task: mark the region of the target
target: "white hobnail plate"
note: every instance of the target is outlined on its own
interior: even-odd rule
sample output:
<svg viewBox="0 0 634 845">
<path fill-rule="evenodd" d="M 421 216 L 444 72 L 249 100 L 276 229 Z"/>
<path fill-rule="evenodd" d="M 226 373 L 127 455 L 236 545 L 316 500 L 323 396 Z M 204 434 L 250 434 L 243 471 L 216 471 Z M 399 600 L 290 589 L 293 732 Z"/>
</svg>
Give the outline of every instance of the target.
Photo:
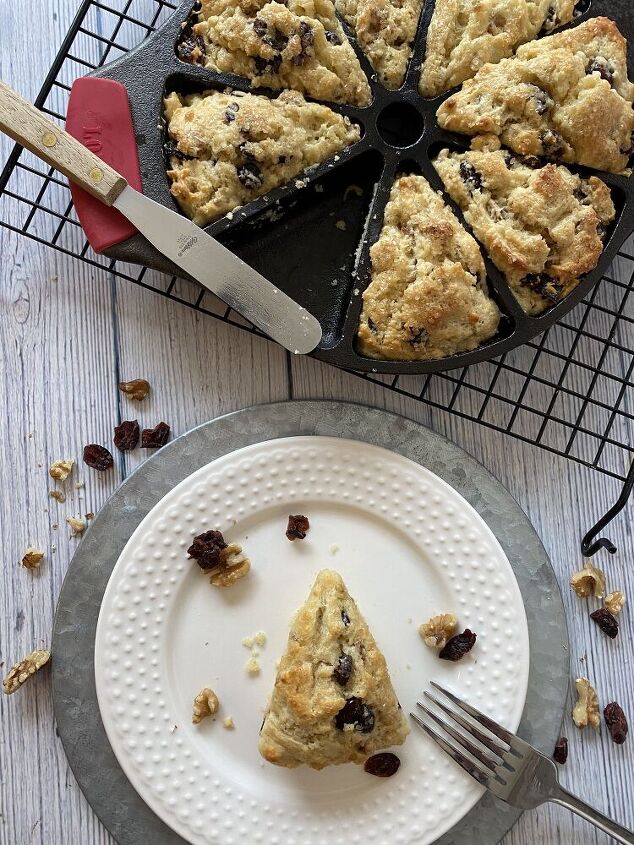
<svg viewBox="0 0 634 845">
<path fill-rule="evenodd" d="M 121 766 L 141 797 L 168 825 L 193 844 L 359 845 L 414 842 L 427 845 L 447 831 L 473 807 L 483 791 L 415 727 L 398 753 L 403 763 L 396 777 L 378 780 L 352 764 L 314 772 L 304 767 L 290 771 L 264 763 L 257 751 L 258 733 L 292 615 L 306 597 L 320 568 L 339 570 L 386 657 L 396 692 L 407 714 L 431 678 L 450 687 L 514 731 L 518 727 L 525 700 L 529 666 L 528 630 L 520 592 L 506 555 L 483 520 L 459 494 L 431 472 L 396 453 L 360 442 L 322 437 L 296 437 L 260 443 L 223 456 L 188 477 L 161 500 L 139 525 L 121 554 L 106 589 L 98 622 L 95 651 L 95 671 L 99 706 L 108 737 Z M 216 589 L 185 552 L 194 535 L 212 527 L 243 546 L 253 563 L 249 576 L 227 590 Z M 458 665 L 442 661 L 420 639 L 416 626 L 433 614 L 456 611 L 462 626 L 478 633 L 476 648 Z M 191 725 L 192 699 L 203 686 L 213 687 L 222 703 L 218 719 Z M 268 639 L 260 654 L 261 676 L 249 677 L 243 668 L 250 655 L 241 640 L 261 629 Z M 288 542 L 285 531 L 288 513 L 305 513 L 312 524 L 306 541 Z M 235 730 L 224 729 L 225 716 L 233 716 Z"/>
</svg>

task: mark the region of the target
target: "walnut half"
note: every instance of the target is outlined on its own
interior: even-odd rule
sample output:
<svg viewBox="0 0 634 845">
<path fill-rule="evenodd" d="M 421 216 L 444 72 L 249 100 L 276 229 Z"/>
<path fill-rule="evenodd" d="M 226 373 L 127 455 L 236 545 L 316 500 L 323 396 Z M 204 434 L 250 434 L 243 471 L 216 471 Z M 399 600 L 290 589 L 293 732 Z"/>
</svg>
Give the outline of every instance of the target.
<svg viewBox="0 0 634 845">
<path fill-rule="evenodd" d="M 3 690 L 5 694 L 12 694 L 18 689 L 31 677 L 45 665 L 50 660 L 50 652 L 46 650 L 35 650 L 20 662 L 12 667 L 3 682 Z"/>
<path fill-rule="evenodd" d="M 209 688 L 203 688 L 194 699 L 193 703 L 192 718 L 192 722 L 196 724 L 200 723 L 203 719 L 216 714 L 219 708 L 219 701 L 214 691 Z"/>
<path fill-rule="evenodd" d="M 22 566 L 28 569 L 38 569 L 44 557 L 44 552 L 33 547 L 26 548 L 26 550 L 21 560 Z"/>
<path fill-rule="evenodd" d="M 64 460 L 57 460 L 49 467 L 49 475 L 56 480 L 63 481 L 67 479 L 71 472 L 74 464 L 74 460 L 70 459 Z"/>
<path fill-rule="evenodd" d="M 606 582 L 604 573 L 587 561 L 583 569 L 573 574 L 570 581 L 571 587 L 578 596 L 584 598 L 593 595 L 597 598 L 604 598 L 606 587 Z"/>
<path fill-rule="evenodd" d="M 251 567 L 250 561 L 243 552 L 241 546 L 236 543 L 231 543 L 220 551 L 220 566 L 212 571 L 210 577 L 210 582 L 213 586 L 220 587 L 228 587 L 247 575 Z"/>
<path fill-rule="evenodd" d="M 456 616 L 452 613 L 444 613 L 432 618 L 427 622 L 420 625 L 418 630 L 421 637 L 428 647 L 442 649 L 455 634 L 458 626 L 458 621 Z"/>
<path fill-rule="evenodd" d="M 587 679 L 583 678 L 576 679 L 576 687 L 578 699 L 573 709 L 572 717 L 575 724 L 580 730 L 590 725 L 596 729 L 600 728 L 600 719 L 598 697 L 596 692 Z"/>
</svg>

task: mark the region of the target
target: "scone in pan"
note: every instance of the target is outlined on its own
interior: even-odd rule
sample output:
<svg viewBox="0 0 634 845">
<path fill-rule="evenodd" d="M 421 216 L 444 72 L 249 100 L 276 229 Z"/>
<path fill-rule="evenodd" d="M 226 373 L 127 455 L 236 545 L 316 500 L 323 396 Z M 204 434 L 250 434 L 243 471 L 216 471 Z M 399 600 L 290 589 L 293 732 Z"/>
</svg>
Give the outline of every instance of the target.
<svg viewBox="0 0 634 845">
<path fill-rule="evenodd" d="M 628 169 L 634 149 L 633 84 L 634 6 L 627 0 L 387 0 L 203 0 L 195 5 L 185 0 L 165 24 L 136 49 L 93 75 L 123 82 L 128 92 L 138 148 L 143 190 L 148 196 L 191 217 L 310 311 L 322 324 L 323 340 L 314 357 L 360 371 L 421 374 L 453 369 L 502 355 L 545 331 L 591 292 L 634 227 L 634 193 Z M 138 234 L 107 249 L 108 256 L 179 275 L 178 271 Z"/>
</svg>

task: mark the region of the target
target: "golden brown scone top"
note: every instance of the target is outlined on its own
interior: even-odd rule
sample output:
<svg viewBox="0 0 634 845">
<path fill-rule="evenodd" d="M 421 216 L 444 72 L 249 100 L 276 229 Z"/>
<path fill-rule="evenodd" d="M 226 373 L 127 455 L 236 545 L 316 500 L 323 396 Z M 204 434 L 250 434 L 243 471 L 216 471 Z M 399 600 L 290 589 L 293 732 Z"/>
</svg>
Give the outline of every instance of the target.
<svg viewBox="0 0 634 845">
<path fill-rule="evenodd" d="M 363 294 L 363 308 L 358 333 L 359 351 L 370 357 L 398 360 L 423 360 L 443 357 L 474 349 L 496 333 L 500 318 L 499 310 L 487 293 L 484 263 L 477 243 L 466 231 L 442 199 L 422 176 L 401 176 L 393 185 L 380 236 L 371 249 L 372 274 L 370 283 Z"/>
<path fill-rule="evenodd" d="M 438 109 L 438 121 L 443 128 L 472 135 L 491 134 L 519 154 L 541 156 L 613 172 L 621 172 L 626 168 L 633 152 L 634 112 L 631 105 L 634 88 L 627 79 L 626 44 L 615 24 L 604 18 L 596 18 L 570 30 L 520 47 L 515 57 L 482 67 L 474 78 L 466 82 L 461 90 L 447 99 Z"/>
<path fill-rule="evenodd" d="M 518 46 L 533 39 L 542 32 L 548 32 L 572 20 L 576 0 L 465 0 L 437 0 L 427 38 L 426 54 L 420 81 L 420 91 L 423 96 L 436 96 L 472 77 L 487 62 L 495 63 L 511 55 Z"/>
<path fill-rule="evenodd" d="M 203 0 L 193 32 L 204 40 L 205 55 L 199 60 L 209 68 L 246 77 L 254 87 L 291 88 L 315 99 L 365 106 L 370 102 L 370 88 L 353 49 L 337 17 L 331 0 L 246 0 Z"/>
<path fill-rule="evenodd" d="M 171 192 L 185 213 L 199 225 L 207 224 L 296 177 L 306 169 L 331 157 L 360 138 L 360 128 L 322 104 L 306 102 L 299 92 L 285 91 L 275 98 L 238 92 L 209 92 L 184 96 L 173 93 L 165 101 L 165 113 L 169 134 L 173 147 L 168 174 L 171 181 Z"/>
<path fill-rule="evenodd" d="M 385 660 L 340 575 L 328 569 L 319 573 L 307 600 L 292 622 L 287 649 L 281 660 L 269 706 L 260 734 L 259 751 L 271 763 L 289 768 L 305 764 L 316 769 L 347 762 L 361 763 L 375 751 L 403 742 L 409 731 L 391 684 Z"/>
<path fill-rule="evenodd" d="M 530 157 L 521 159 L 507 151 L 483 149 L 460 154 L 442 150 L 434 164 L 449 194 L 461 208 L 465 219 L 507 281 L 525 311 L 533 316 L 539 314 L 563 298 L 578 284 L 580 276 L 594 269 L 602 253 L 605 229 L 614 218 L 615 211 L 609 188 L 597 177 L 581 178 L 560 165 L 542 163 Z"/>
</svg>

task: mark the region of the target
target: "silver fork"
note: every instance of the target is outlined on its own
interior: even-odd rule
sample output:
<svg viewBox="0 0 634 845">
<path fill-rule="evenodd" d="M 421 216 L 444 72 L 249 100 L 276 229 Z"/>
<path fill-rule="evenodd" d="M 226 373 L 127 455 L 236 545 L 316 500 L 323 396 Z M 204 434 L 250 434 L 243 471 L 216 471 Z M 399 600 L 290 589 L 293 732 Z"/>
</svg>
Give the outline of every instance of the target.
<svg viewBox="0 0 634 845">
<path fill-rule="evenodd" d="M 506 803 L 524 810 L 532 809 L 548 801 L 563 805 L 625 845 L 634 845 L 634 833 L 619 825 L 566 791 L 559 785 L 557 769 L 553 761 L 476 709 L 433 681 L 431 685 L 456 706 L 452 707 L 425 690 L 424 697 L 448 718 L 440 716 L 421 701 L 416 702 L 427 719 L 441 727 L 448 739 L 437 732 L 418 714 L 410 713 L 417 724 L 433 739 L 466 771 L 477 781 Z"/>
</svg>

